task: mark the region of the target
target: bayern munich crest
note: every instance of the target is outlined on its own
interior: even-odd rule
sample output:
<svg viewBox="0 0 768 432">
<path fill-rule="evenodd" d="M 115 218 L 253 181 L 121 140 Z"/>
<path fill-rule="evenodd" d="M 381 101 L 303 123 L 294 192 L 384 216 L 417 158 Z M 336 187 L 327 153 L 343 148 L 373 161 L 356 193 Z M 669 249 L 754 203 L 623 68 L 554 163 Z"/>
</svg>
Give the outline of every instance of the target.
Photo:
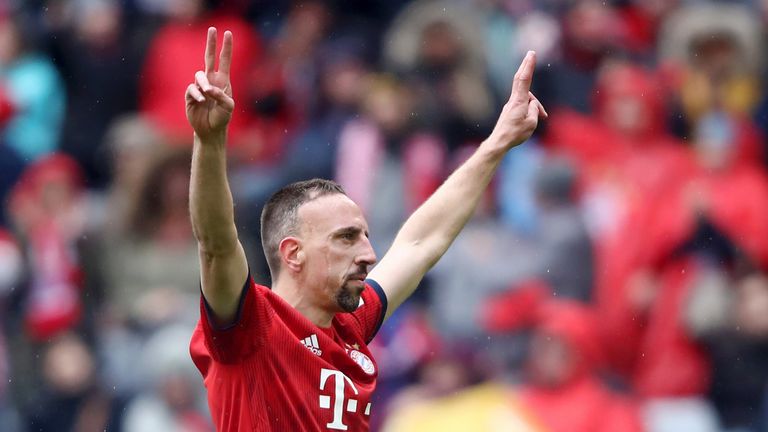
<svg viewBox="0 0 768 432">
<path fill-rule="evenodd" d="M 365 373 L 372 375 L 375 373 L 375 369 L 374 364 L 370 358 L 362 352 L 353 349 L 349 351 L 350 357 L 360 366 Z"/>
</svg>

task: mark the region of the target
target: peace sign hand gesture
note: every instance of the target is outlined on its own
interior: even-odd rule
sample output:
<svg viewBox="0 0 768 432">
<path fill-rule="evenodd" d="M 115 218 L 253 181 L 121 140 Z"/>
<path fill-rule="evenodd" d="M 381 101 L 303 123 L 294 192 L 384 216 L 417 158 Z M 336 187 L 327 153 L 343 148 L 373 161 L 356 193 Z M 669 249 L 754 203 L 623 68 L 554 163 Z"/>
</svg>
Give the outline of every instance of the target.
<svg viewBox="0 0 768 432">
<path fill-rule="evenodd" d="M 218 133 L 224 133 L 232 115 L 235 106 L 230 81 L 230 70 L 232 55 L 233 36 L 230 31 L 225 31 L 222 49 L 219 58 L 219 69 L 215 71 L 215 58 L 217 31 L 216 27 L 209 27 L 207 35 L 207 40 L 205 52 L 205 71 L 196 71 L 195 76 L 195 82 L 188 86 L 185 96 L 187 119 L 197 135 L 202 138 L 206 138 Z"/>
</svg>

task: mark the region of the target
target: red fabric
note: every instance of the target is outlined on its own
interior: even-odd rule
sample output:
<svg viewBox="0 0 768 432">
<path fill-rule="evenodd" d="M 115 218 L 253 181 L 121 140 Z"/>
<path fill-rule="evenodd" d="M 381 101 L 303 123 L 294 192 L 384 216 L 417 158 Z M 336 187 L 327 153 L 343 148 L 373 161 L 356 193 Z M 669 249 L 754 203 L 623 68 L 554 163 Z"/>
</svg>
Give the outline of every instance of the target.
<svg viewBox="0 0 768 432">
<path fill-rule="evenodd" d="M 679 237 L 671 236 L 654 225 L 658 212 L 664 211 L 660 197 L 682 191 L 695 168 L 692 156 L 681 144 L 666 136 L 637 140 L 614 132 L 595 119 L 568 112 L 562 112 L 554 119 L 548 140 L 555 152 L 566 154 L 575 160 L 580 170 L 579 187 L 582 198 L 591 214 L 596 257 L 596 303 L 605 324 L 603 328 L 611 362 L 615 368 L 628 374 L 642 333 L 642 319 L 629 303 L 628 282 L 634 272 L 653 263 L 670 252 L 678 243 Z"/>
<path fill-rule="evenodd" d="M 765 217 L 768 212 L 768 177 L 759 169 L 736 160 L 731 167 L 718 171 L 701 168 L 692 176 L 686 187 L 661 197 L 657 205 L 659 209 L 646 232 L 650 237 L 666 238 L 668 244 L 679 244 L 695 231 L 698 217 L 705 217 L 757 262 L 764 265 L 768 264 L 768 227 Z M 680 260 L 665 264 L 660 277 L 658 295 L 649 316 L 641 345 L 637 349 L 634 379 L 637 390 L 644 396 L 655 397 L 698 395 L 707 391 L 710 378 L 709 360 L 704 351 L 692 340 L 683 327 L 683 311 L 691 283 L 698 269 L 696 264 L 692 259 Z"/>
<path fill-rule="evenodd" d="M 523 405 L 527 407 L 550 432 L 642 432 L 643 428 L 636 405 L 630 401 L 610 392 L 598 381 L 591 377 L 585 377 L 562 388 L 550 389 L 529 386 L 523 388 L 520 394 L 520 399 Z"/>
<path fill-rule="evenodd" d="M 705 217 L 721 230 L 754 261 L 764 266 L 768 265 L 768 225 L 766 217 L 768 213 L 768 176 L 759 168 L 752 166 L 735 166 L 723 171 L 712 171 L 701 169 L 692 177 L 688 188 L 666 196 L 658 205 L 662 210 L 658 214 L 653 226 L 662 235 L 672 239 L 684 239 L 695 229 L 697 217 Z"/>
<path fill-rule="evenodd" d="M 741 247 L 753 258 L 764 266 L 768 266 L 768 178 L 762 170 L 742 168 L 720 175 L 708 176 L 704 181 L 710 196 L 709 201 L 710 205 L 708 214 L 715 225 L 723 230 L 735 243 Z"/>
<path fill-rule="evenodd" d="M 587 210 L 596 250 L 596 301 L 609 362 L 613 367 L 627 376 L 631 375 L 643 332 L 644 320 L 643 311 L 636 309 L 631 300 L 630 281 L 637 271 L 656 264 L 682 240 L 683 234 L 669 225 L 656 224 L 666 210 L 662 204 L 666 196 L 675 196 L 685 189 L 687 182 L 696 172 L 695 160 L 684 144 L 667 135 L 664 129 L 665 102 L 662 89 L 655 76 L 639 68 L 625 65 L 611 66 L 600 76 L 594 95 L 595 115 L 590 117 L 569 111 L 554 112 L 545 142 L 553 152 L 566 155 L 575 161 L 580 171 L 579 186 L 581 196 Z M 622 124 L 616 106 L 628 99 L 636 102 L 634 120 L 629 125 Z"/>
<path fill-rule="evenodd" d="M 655 328 L 646 330 L 645 326 L 650 325 L 643 311 L 635 310 L 630 298 L 631 279 L 639 270 L 658 268 L 674 249 L 692 234 L 696 226 L 697 218 L 703 215 L 721 230 L 758 263 L 768 266 L 768 226 L 765 222 L 768 211 L 768 180 L 761 170 L 736 159 L 733 166 L 722 171 L 712 171 L 701 168 L 675 168 L 675 162 L 665 163 L 660 158 L 658 167 L 667 166 L 680 178 L 666 182 L 658 182 L 661 187 L 648 189 L 655 192 L 642 195 L 635 200 L 633 210 L 629 212 L 622 226 L 611 235 L 600 238 L 597 244 L 597 255 L 600 271 L 597 278 L 597 298 L 602 317 L 604 335 L 613 365 L 629 376 L 636 367 L 635 362 L 641 359 L 637 354 L 643 352 L 642 341 L 647 332 L 653 332 Z M 663 169 L 653 168 L 649 156 L 647 168 L 649 173 Z M 635 170 L 638 175 L 644 171 L 640 163 Z"/>
<path fill-rule="evenodd" d="M 202 374 L 207 388 L 210 411 L 218 431 L 309 431 L 333 429 L 368 430 L 370 399 L 375 388 L 378 368 L 367 346 L 385 311 L 374 289 L 368 284 L 362 295 L 364 302 L 354 313 L 337 313 L 329 329 L 319 328 L 266 287 L 257 285 L 250 279 L 237 323 L 227 330 L 217 330 L 209 323 L 204 304 L 201 299 L 201 318 L 191 340 L 191 356 Z M 301 341 L 310 340 L 311 349 Z"/>
<path fill-rule="evenodd" d="M 708 390 L 711 377 L 711 365 L 705 350 L 690 337 L 684 327 L 684 313 L 685 305 L 698 270 L 695 262 L 691 259 L 681 259 L 669 264 L 661 274 L 659 292 L 659 296 L 654 305 L 638 357 L 637 369 L 634 379 L 634 386 L 639 395 L 646 397 L 668 397 L 702 395 Z"/>
<path fill-rule="evenodd" d="M 732 165 L 738 167 L 752 167 L 761 162 L 764 158 L 763 145 L 765 138 L 758 128 L 749 118 L 734 118 L 736 124 L 735 128 L 736 130 L 734 155 Z"/>
<path fill-rule="evenodd" d="M 82 172 L 76 160 L 61 153 L 55 153 L 37 161 L 25 170 L 14 189 L 14 196 L 27 195 L 35 199 L 41 199 L 44 192 L 45 187 L 52 183 L 60 183 L 74 189 L 80 189 L 83 185 L 83 177 Z"/>
<path fill-rule="evenodd" d="M 531 326 L 535 323 L 543 303 L 551 296 L 551 289 L 543 282 L 536 280 L 531 280 L 516 284 L 512 289 L 494 296 L 485 302 L 479 319 L 486 330 L 497 332 L 506 332 Z"/>
<path fill-rule="evenodd" d="M 26 330 L 34 340 L 46 340 L 61 332 L 71 328 L 79 322 L 82 311 L 80 292 L 82 285 L 82 275 L 75 246 L 81 228 L 77 222 L 71 220 L 70 214 L 82 188 L 82 174 L 76 162 L 66 155 L 53 154 L 36 162 L 26 170 L 12 191 L 10 208 L 20 229 L 24 231 L 27 242 L 30 270 L 30 289 L 24 316 Z"/>
<path fill-rule="evenodd" d="M 55 223 L 37 224 L 30 233 L 29 244 L 32 271 L 29 297 L 25 314 L 25 326 L 30 336 L 37 341 L 47 340 L 64 331 L 73 328 L 80 320 L 82 313 L 80 294 L 82 276 L 76 259 L 69 249 L 71 245 Z"/>
<path fill-rule="evenodd" d="M 658 30 L 658 20 L 641 7 L 636 5 L 628 5 L 620 9 L 619 12 L 623 25 L 622 26 L 625 30 L 626 46 L 633 51 L 641 53 L 648 53 L 655 50 L 656 37 Z"/>
<path fill-rule="evenodd" d="M 593 375 L 595 370 L 602 362 L 602 356 L 598 326 L 593 310 L 589 307 L 573 301 L 558 301 L 550 300 L 540 308 L 538 315 L 537 333 L 562 338 L 576 355 L 579 363 L 573 370 L 572 379 L 557 387 L 545 387 L 534 384 L 523 386 L 520 396 L 522 401 L 550 432 L 633 432 L 642 430 L 636 406 L 624 398 L 611 392 Z"/>
<path fill-rule="evenodd" d="M 568 300 L 549 300 L 540 307 L 537 316 L 537 332 L 559 337 L 566 341 L 573 350 L 578 353 L 580 364 L 576 369 L 577 374 L 588 374 L 603 365 L 603 357 L 599 331 L 599 326 L 592 308 L 579 302 Z"/>
<path fill-rule="evenodd" d="M 5 89 L 0 85 L 0 126 L 4 125 L 6 122 L 12 118 L 16 110 L 15 106 L 9 95 Z"/>
<path fill-rule="evenodd" d="M 231 80 L 233 95 L 237 104 L 229 129 L 230 142 L 237 142 L 251 120 L 248 111 L 248 92 L 250 75 L 248 72 L 259 59 L 262 49 L 258 35 L 246 21 L 237 16 L 213 16 L 208 19 L 199 20 L 191 23 L 171 22 L 160 29 L 150 44 L 142 72 L 140 100 L 140 111 L 152 121 L 175 142 L 191 144 L 192 131 L 186 119 L 184 107 L 184 96 L 187 86 L 194 81 L 195 71 L 204 70 L 204 49 L 208 26 L 215 26 L 219 30 L 217 47 L 220 51 L 224 30 L 233 31 L 234 38 L 231 71 Z M 218 60 L 219 51 L 215 54 Z"/>
<path fill-rule="evenodd" d="M 261 106 L 273 104 L 268 114 L 264 115 L 257 113 L 247 116 L 248 124 L 242 138 L 233 143 L 234 147 L 230 155 L 235 158 L 245 162 L 259 161 L 268 163 L 275 162 L 283 156 L 282 151 L 284 144 L 290 140 L 292 132 L 300 128 L 306 106 L 299 107 L 290 96 L 286 81 L 287 67 L 274 53 L 267 53 L 252 69 L 247 78 L 247 88 L 248 98 L 243 103 Z"/>
<path fill-rule="evenodd" d="M 663 87 L 654 73 L 632 64 L 618 63 L 606 67 L 599 75 L 592 97 L 595 115 L 601 121 L 610 129 L 624 128 L 623 133 L 636 140 L 651 138 L 657 138 L 665 134 L 666 111 Z M 636 110 L 632 116 L 634 120 L 630 129 L 620 125 L 614 111 L 616 103 L 622 103 L 629 100 L 637 102 Z"/>
</svg>

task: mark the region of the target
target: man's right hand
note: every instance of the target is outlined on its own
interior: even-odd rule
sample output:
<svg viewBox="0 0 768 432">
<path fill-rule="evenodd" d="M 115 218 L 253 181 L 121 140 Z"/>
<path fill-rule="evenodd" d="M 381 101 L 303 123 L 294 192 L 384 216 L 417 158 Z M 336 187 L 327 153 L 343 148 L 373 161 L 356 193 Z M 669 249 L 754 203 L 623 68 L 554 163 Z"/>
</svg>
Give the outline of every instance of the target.
<svg viewBox="0 0 768 432">
<path fill-rule="evenodd" d="M 205 52 L 205 71 L 196 71 L 194 83 L 188 86 L 185 96 L 187 119 L 197 135 L 202 139 L 206 139 L 215 135 L 224 133 L 232 115 L 235 106 L 230 81 L 230 71 L 233 39 L 231 31 L 224 32 L 224 38 L 219 60 L 219 69 L 215 71 L 215 58 L 217 31 L 215 27 L 209 27 L 207 35 L 207 40 Z"/>
</svg>

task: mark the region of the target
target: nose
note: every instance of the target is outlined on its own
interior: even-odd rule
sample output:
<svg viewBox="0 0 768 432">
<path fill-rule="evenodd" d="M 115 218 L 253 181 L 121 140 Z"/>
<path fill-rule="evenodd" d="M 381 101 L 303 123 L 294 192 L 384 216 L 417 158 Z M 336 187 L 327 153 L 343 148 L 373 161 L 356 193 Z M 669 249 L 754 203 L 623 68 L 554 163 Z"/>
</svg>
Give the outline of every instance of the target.
<svg viewBox="0 0 768 432">
<path fill-rule="evenodd" d="M 376 263 L 377 259 L 375 252 L 368 238 L 364 236 L 364 240 L 362 243 L 362 249 L 358 255 L 357 254 L 356 264 L 366 266 L 366 267 L 374 265 Z"/>
</svg>

